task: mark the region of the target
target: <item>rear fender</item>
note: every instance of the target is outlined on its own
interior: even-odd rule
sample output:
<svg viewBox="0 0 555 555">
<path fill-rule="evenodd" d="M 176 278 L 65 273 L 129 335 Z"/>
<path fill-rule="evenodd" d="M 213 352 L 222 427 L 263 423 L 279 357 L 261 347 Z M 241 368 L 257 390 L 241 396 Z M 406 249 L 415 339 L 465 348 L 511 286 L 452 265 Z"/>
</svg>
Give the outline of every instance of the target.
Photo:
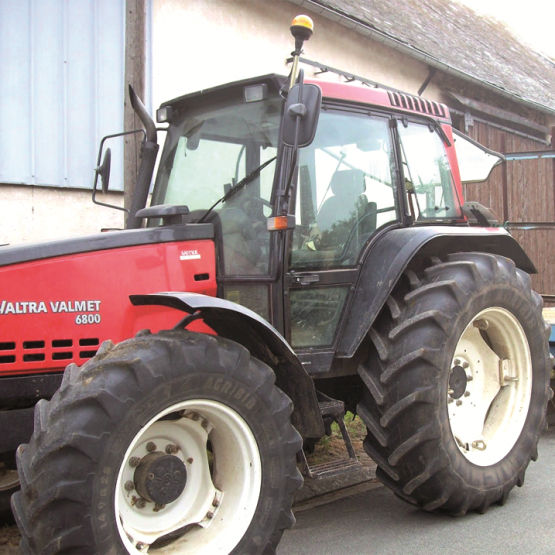
<svg viewBox="0 0 555 555">
<path fill-rule="evenodd" d="M 234 341 L 246 347 L 252 355 L 270 366 L 276 374 L 276 385 L 290 397 L 295 405 L 292 420 L 293 424 L 304 438 L 311 437 L 320 437 L 324 435 L 324 429 L 313 381 L 307 373 L 296 355 L 287 342 L 275 328 L 254 312 L 240 305 L 223 299 L 193 293 L 165 292 L 164 293 L 130 296 L 131 303 L 136 306 L 153 305 L 170 307 L 200 318 L 220 336 Z"/>
<path fill-rule="evenodd" d="M 371 327 L 397 282 L 411 261 L 417 257 L 440 256 L 447 253 L 464 252 L 485 252 L 499 255 L 512 259 L 517 267 L 531 274 L 537 273 L 535 266 L 515 239 L 504 228 L 451 227 L 441 226 L 419 226 L 392 230 L 386 233 L 373 244 L 365 256 L 356 289 L 349 308 L 349 317 L 340 339 L 336 356 L 340 358 L 349 358 L 353 356 Z"/>
</svg>

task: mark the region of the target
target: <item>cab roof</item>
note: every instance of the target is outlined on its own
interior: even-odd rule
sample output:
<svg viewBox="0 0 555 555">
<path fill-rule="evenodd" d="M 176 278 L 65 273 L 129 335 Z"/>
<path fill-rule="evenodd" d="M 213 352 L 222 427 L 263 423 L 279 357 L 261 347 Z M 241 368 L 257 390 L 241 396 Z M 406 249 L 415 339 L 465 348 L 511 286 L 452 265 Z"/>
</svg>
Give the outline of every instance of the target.
<svg viewBox="0 0 555 555">
<path fill-rule="evenodd" d="M 355 82 L 343 83 L 312 79 L 305 79 L 305 82 L 315 84 L 321 88 L 324 99 L 341 100 L 354 103 L 384 107 L 408 113 L 424 114 L 446 122 L 450 122 L 450 117 L 448 109 L 444 104 L 407 94 L 400 91 L 382 89 Z M 244 87 L 260 84 L 265 84 L 270 92 L 277 93 L 282 87 L 287 78 L 278 74 L 268 74 L 217 86 L 178 97 L 162 104 L 160 108 L 169 107 L 176 111 L 197 107 L 232 98 L 242 98 Z"/>
</svg>

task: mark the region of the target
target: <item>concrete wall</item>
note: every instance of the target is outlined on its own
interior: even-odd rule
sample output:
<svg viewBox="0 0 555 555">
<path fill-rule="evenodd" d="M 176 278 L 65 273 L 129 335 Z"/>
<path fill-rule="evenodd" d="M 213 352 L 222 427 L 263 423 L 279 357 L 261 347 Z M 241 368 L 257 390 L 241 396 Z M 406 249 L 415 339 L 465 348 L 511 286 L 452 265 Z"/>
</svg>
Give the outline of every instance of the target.
<svg viewBox="0 0 555 555">
<path fill-rule="evenodd" d="M 91 202 L 91 192 L 66 189 L 59 189 L 30 186 L 15 186 L 0 184 L 0 245 L 39 241 L 76 236 L 81 236 L 99 232 L 103 228 L 123 228 L 124 212 L 95 205 Z M 121 206 L 123 202 L 123 193 L 112 193 L 105 196 L 100 194 L 96 200 Z"/>
<path fill-rule="evenodd" d="M 194 91 L 243 78 L 275 72 L 287 75 L 290 69 L 285 62 L 295 45 L 289 30 L 292 19 L 303 10 L 297 6 L 284 0 L 153 0 L 153 98 L 155 107 L 166 100 Z M 370 79 L 415 94 L 428 75 L 427 66 L 316 14 L 307 12 L 315 22 L 314 36 L 305 44 L 305 57 Z M 440 99 L 440 91 L 432 84 L 426 91 L 426 97 L 435 100 Z M 304 75 L 313 76 L 315 69 L 306 65 Z M 342 80 L 338 76 L 320 74 L 319 78 Z"/>
</svg>

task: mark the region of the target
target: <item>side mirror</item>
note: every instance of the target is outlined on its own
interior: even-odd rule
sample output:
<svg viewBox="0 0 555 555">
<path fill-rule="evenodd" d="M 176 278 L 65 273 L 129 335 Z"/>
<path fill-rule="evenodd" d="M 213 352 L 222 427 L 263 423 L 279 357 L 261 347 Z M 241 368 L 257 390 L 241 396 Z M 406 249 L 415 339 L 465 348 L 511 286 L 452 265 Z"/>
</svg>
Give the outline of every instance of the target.
<svg viewBox="0 0 555 555">
<path fill-rule="evenodd" d="M 282 126 L 282 141 L 286 146 L 302 148 L 310 145 L 314 139 L 318 123 L 321 104 L 321 91 L 319 87 L 313 84 L 303 84 L 302 82 L 293 86 L 289 91 L 284 111 Z"/>
<path fill-rule="evenodd" d="M 96 200 L 96 195 L 98 191 L 98 182 L 99 176 L 101 181 L 101 191 L 104 195 L 108 192 L 111 167 L 111 149 L 107 148 L 102 159 L 102 163 L 100 162 L 104 148 L 104 143 L 108 140 L 128 135 L 141 134 L 143 139 L 143 144 L 146 143 L 146 132 L 144 128 L 120 133 L 108 135 L 102 138 L 99 149 L 97 159 L 97 166 L 94 171 L 95 173 L 92 194 L 92 202 L 98 205 L 123 211 L 129 214 L 129 209 L 115 205 L 107 204 Z"/>
<path fill-rule="evenodd" d="M 103 194 L 106 194 L 108 191 L 110 174 L 111 164 L 111 150 L 109 147 L 105 152 L 102 163 L 95 171 L 98 177 L 100 175 L 101 183 L 101 189 Z M 96 182 L 95 184 L 95 190 L 96 188 Z"/>
</svg>

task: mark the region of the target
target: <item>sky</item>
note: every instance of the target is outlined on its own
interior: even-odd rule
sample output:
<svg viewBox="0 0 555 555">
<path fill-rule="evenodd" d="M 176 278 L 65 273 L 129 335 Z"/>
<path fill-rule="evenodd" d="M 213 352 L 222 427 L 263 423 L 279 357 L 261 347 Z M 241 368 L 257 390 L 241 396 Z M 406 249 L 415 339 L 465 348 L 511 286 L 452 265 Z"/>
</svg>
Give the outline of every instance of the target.
<svg viewBox="0 0 555 555">
<path fill-rule="evenodd" d="M 465 4 L 473 9 L 478 13 L 489 14 L 502 21 L 512 28 L 531 45 L 540 51 L 555 59 L 555 0 L 457 0 L 461 3 Z"/>
</svg>

